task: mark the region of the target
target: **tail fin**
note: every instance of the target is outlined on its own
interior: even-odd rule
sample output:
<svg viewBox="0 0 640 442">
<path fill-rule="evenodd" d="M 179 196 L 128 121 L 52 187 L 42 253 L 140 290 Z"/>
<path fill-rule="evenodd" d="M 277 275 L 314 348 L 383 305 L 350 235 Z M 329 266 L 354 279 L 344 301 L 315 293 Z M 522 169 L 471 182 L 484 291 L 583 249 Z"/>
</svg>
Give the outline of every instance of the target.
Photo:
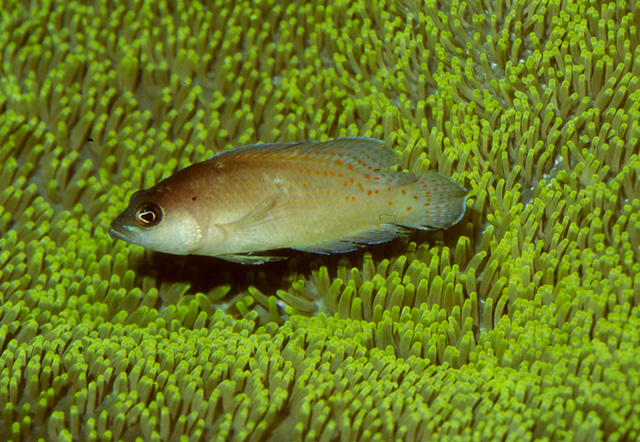
<svg viewBox="0 0 640 442">
<path fill-rule="evenodd" d="M 462 217 L 464 213 L 467 194 L 467 190 L 452 179 L 435 172 L 427 172 L 413 177 L 417 178 L 404 186 L 403 193 L 407 198 L 406 216 L 398 224 L 409 227 L 424 229 L 445 229 L 457 223 Z"/>
</svg>

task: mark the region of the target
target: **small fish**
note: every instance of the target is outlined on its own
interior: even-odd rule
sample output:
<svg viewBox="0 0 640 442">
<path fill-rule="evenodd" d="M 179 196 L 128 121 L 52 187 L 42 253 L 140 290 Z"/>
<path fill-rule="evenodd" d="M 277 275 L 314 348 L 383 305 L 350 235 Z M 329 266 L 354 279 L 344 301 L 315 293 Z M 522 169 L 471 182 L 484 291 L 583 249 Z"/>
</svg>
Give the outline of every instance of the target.
<svg viewBox="0 0 640 442">
<path fill-rule="evenodd" d="M 248 264 L 257 264 L 281 258 L 254 253 L 283 248 L 320 253 L 351 251 L 365 244 L 380 243 L 406 233 L 406 228 L 427 229 L 446 229 L 460 220 L 464 212 L 467 190 L 451 179 L 435 172 L 416 174 L 404 172 L 384 172 L 380 170 L 396 164 L 396 153 L 380 141 L 366 138 L 344 138 L 323 142 L 280 143 L 245 146 L 221 153 L 206 161 L 194 164 L 178 172 L 147 190 L 140 190 L 131 196 L 128 207 L 111 223 L 110 233 L 113 237 L 157 251 L 180 255 L 190 254 L 215 256 L 226 260 Z"/>
</svg>

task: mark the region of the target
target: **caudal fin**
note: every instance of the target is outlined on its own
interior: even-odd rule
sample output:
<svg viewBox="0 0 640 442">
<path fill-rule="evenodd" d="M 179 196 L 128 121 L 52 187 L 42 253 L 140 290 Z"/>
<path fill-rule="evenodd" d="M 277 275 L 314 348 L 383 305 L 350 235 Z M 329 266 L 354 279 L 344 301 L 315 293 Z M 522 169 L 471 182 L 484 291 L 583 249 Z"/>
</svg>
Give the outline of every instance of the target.
<svg viewBox="0 0 640 442">
<path fill-rule="evenodd" d="M 467 194 L 467 190 L 452 179 L 435 172 L 428 172 L 415 176 L 418 179 L 404 185 L 403 194 L 406 198 L 407 206 L 401 210 L 407 212 L 399 224 L 408 227 L 426 229 L 445 229 L 457 223 L 462 217 L 464 213 Z"/>
</svg>

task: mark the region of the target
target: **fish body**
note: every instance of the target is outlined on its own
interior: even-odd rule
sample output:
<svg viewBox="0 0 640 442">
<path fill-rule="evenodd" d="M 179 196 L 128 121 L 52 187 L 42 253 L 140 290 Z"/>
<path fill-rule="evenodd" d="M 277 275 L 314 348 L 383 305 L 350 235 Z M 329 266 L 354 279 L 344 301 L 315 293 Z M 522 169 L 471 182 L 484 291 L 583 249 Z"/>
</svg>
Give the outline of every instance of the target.
<svg viewBox="0 0 640 442">
<path fill-rule="evenodd" d="M 206 161 L 189 166 L 147 190 L 138 191 L 131 198 L 128 206 L 111 224 L 111 236 L 154 250 L 179 255 L 190 254 L 214 256 L 241 263 L 259 263 L 273 259 L 253 253 L 282 248 L 321 253 L 350 251 L 364 244 L 387 241 L 406 232 L 406 228 L 431 229 L 444 229 L 456 223 L 464 214 L 467 191 L 453 180 L 434 172 L 420 174 L 380 171 L 396 163 L 396 153 L 379 141 L 365 138 L 345 138 L 322 142 L 280 143 L 240 147 L 217 155 Z"/>
</svg>

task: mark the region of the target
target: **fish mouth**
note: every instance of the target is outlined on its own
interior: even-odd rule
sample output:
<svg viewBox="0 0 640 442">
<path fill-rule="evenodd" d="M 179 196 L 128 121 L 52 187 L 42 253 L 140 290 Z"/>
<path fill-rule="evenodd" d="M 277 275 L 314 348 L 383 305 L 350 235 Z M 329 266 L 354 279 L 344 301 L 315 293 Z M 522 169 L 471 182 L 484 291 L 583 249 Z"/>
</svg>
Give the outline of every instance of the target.
<svg viewBox="0 0 640 442">
<path fill-rule="evenodd" d="M 130 239 L 128 238 L 122 233 L 116 230 L 112 227 L 113 228 L 110 228 L 108 232 L 111 237 L 115 239 L 119 239 L 128 242 L 130 242 Z"/>
</svg>

